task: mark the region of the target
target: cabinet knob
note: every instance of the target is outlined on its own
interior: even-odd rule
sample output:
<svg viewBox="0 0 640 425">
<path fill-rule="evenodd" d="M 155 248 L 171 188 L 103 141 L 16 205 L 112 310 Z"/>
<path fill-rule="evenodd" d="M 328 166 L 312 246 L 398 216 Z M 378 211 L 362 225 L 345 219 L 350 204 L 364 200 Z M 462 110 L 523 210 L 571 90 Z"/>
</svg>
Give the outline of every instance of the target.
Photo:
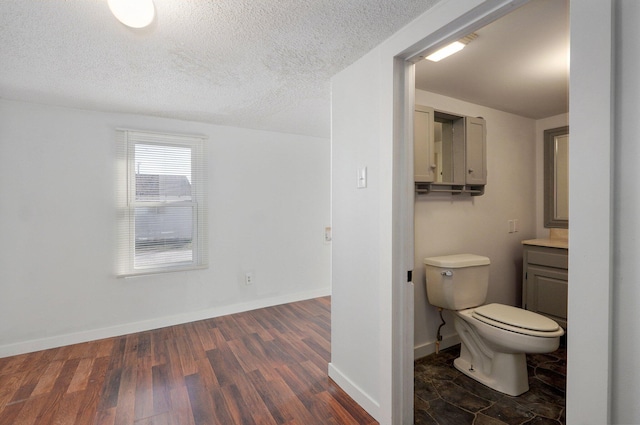
<svg viewBox="0 0 640 425">
<path fill-rule="evenodd" d="M 435 165 L 437 164 L 431 164 L 430 167 L 432 170 L 435 170 L 437 166 Z"/>
<path fill-rule="evenodd" d="M 468 168 L 468 173 L 470 174 L 474 172 L 474 169 L 470 168 L 469 170 Z"/>
</svg>

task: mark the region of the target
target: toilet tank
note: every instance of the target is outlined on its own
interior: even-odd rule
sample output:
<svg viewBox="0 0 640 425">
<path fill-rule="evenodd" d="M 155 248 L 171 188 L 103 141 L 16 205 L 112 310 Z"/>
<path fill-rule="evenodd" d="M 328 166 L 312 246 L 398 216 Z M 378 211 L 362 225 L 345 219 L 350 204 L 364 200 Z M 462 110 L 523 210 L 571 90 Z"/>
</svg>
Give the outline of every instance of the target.
<svg viewBox="0 0 640 425">
<path fill-rule="evenodd" d="M 486 257 L 472 254 L 459 254 L 452 255 L 424 258 L 426 274 L 426 290 L 429 303 L 435 306 L 451 310 L 460 310 L 478 306 L 483 304 L 486 298 L 488 288 L 490 259 Z"/>
</svg>

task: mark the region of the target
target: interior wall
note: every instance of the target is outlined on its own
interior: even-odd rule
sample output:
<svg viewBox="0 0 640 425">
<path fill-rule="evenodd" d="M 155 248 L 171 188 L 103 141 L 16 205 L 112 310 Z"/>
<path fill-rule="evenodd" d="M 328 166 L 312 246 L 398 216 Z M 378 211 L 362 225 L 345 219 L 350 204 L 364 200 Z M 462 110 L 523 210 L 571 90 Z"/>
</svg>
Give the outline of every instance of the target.
<svg viewBox="0 0 640 425">
<path fill-rule="evenodd" d="M 95 112 L 0 100 L 0 234 L 3 242 L 0 246 L 0 356 L 178 323 L 323 295 L 330 294 L 330 244 L 324 243 L 324 227 L 330 224 L 330 142 L 326 139 L 142 116 Z M 208 137 L 210 258 L 208 269 L 123 279 L 114 277 L 115 241 L 115 129 L 119 127 L 178 133 L 202 134 Z M 245 271 L 253 271 L 256 283 L 247 287 L 244 282 Z"/>
<path fill-rule="evenodd" d="M 428 303 L 425 286 L 425 274 L 423 259 L 427 257 L 463 253 L 471 253 L 489 257 L 491 261 L 489 290 L 486 301 L 520 306 L 521 300 L 522 266 L 522 240 L 534 238 L 536 217 L 535 188 L 536 162 L 531 160 L 535 155 L 535 121 L 530 119 L 421 90 L 416 90 L 416 104 L 431 106 L 437 110 L 470 116 L 481 116 L 486 119 L 487 133 L 487 183 L 484 195 L 473 197 L 466 195 L 436 194 L 417 194 L 415 198 L 415 267 L 414 271 L 415 295 L 415 357 L 419 358 L 434 352 L 437 329 L 441 322 L 437 308 Z M 440 348 L 458 343 L 450 314 L 444 311 L 444 318 L 447 323 L 442 329 L 444 338 Z M 518 232 L 509 233 L 508 220 L 518 219 Z"/>
<path fill-rule="evenodd" d="M 545 238 L 549 237 L 549 229 L 544 227 L 544 130 L 561 127 L 569 125 L 569 114 L 566 113 L 538 120 L 535 122 L 536 134 L 535 138 L 536 142 L 536 164 L 539 164 L 536 168 L 536 238 Z"/>
<path fill-rule="evenodd" d="M 613 209 L 613 223 L 615 244 L 614 257 L 614 282 L 612 296 L 613 304 L 611 309 L 613 318 L 612 331 L 612 388 L 611 399 L 612 419 L 610 423 L 617 424 L 639 423 L 640 417 L 640 372 L 636 366 L 640 353 L 640 267 L 638 260 L 640 253 L 640 226 L 638 222 L 640 215 L 640 194 L 637 187 L 640 176 L 638 165 L 640 150 L 638 139 L 640 132 L 640 122 L 636 116 L 640 106 L 640 29 L 637 24 L 640 20 L 640 3 L 630 0 L 615 2 L 616 44 L 615 132 L 614 177 L 615 191 Z"/>
<path fill-rule="evenodd" d="M 332 80 L 332 92 L 340 94 L 339 98 L 334 94 L 332 105 L 332 224 L 333 228 L 332 273 L 332 358 L 329 367 L 329 375 L 372 415 L 378 418 L 380 393 L 378 369 L 380 360 L 380 307 L 381 299 L 379 285 L 380 266 L 377 261 L 380 239 L 376 231 L 371 231 L 378 226 L 380 202 L 380 176 L 376 129 L 370 122 L 378 115 L 376 92 L 370 88 L 376 85 L 378 76 L 375 71 L 379 58 L 374 54 L 368 54 Z M 357 169 L 367 167 L 367 188 L 357 188 Z"/>
</svg>

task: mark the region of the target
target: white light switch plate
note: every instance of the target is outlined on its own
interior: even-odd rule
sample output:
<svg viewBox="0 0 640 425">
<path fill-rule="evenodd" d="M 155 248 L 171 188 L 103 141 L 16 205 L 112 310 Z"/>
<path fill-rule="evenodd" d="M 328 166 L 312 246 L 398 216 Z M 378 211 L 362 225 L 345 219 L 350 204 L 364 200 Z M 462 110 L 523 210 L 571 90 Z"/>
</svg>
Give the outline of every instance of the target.
<svg viewBox="0 0 640 425">
<path fill-rule="evenodd" d="M 361 167 L 363 168 L 358 168 L 357 173 L 357 188 L 366 188 L 367 186 L 367 167 Z"/>
</svg>

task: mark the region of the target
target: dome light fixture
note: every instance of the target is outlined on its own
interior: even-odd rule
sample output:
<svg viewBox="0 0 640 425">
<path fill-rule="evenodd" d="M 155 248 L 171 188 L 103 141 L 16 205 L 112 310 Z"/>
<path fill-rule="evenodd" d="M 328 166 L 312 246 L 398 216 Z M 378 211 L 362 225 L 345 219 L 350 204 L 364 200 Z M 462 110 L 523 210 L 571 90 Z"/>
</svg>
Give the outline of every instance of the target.
<svg viewBox="0 0 640 425">
<path fill-rule="evenodd" d="M 108 0 L 108 6 L 115 17 L 123 24 L 132 28 L 143 28 L 149 25 L 153 20 L 155 16 L 155 9 L 153 0 Z"/>
</svg>

